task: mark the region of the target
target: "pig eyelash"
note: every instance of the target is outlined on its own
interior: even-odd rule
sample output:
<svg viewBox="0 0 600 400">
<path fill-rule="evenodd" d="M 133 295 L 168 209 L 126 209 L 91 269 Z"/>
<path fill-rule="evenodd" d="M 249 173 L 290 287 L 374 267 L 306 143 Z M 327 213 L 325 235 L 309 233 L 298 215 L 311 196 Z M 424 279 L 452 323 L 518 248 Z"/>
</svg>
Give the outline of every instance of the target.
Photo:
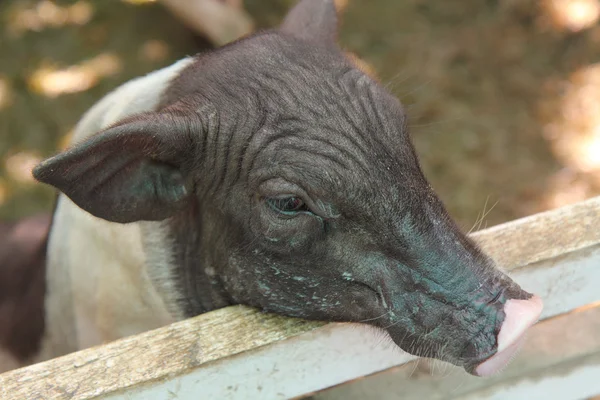
<svg viewBox="0 0 600 400">
<path fill-rule="evenodd" d="M 266 202 L 270 207 L 270 208 L 279 213 L 289 216 L 294 216 L 302 212 L 311 212 L 311 211 L 306 204 L 300 197 L 296 196 L 289 196 L 285 197 L 266 198 Z"/>
</svg>

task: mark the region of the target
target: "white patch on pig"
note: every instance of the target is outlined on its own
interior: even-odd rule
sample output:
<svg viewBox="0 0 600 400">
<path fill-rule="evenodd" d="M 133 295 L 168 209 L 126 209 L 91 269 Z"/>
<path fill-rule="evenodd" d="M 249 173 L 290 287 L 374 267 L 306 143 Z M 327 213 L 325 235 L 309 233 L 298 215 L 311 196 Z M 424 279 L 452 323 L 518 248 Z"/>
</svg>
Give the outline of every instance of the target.
<svg viewBox="0 0 600 400">
<path fill-rule="evenodd" d="M 47 289 L 45 301 L 46 325 L 39 361 L 159 327 L 180 319 L 183 314 L 177 307 L 177 292 L 172 275 L 172 257 L 163 225 L 159 222 L 122 224 L 112 223 L 95 217 L 81 209 L 62 193 L 59 197 L 48 244 Z M 106 96 L 86 113 L 76 128 L 73 141 L 77 142 L 126 117 L 156 108 L 162 94 L 172 79 L 192 61 L 189 57 L 163 69 L 124 84 Z M 155 287 L 151 277 L 160 283 Z"/>
<path fill-rule="evenodd" d="M 120 86 L 105 96 L 88 111 L 84 115 L 78 124 L 74 133 L 73 142 L 77 142 L 120 120 L 133 115 L 155 109 L 159 102 L 161 96 L 170 82 L 182 70 L 192 62 L 192 58 L 185 58 L 170 66 L 141 77 L 131 80 Z"/>
</svg>

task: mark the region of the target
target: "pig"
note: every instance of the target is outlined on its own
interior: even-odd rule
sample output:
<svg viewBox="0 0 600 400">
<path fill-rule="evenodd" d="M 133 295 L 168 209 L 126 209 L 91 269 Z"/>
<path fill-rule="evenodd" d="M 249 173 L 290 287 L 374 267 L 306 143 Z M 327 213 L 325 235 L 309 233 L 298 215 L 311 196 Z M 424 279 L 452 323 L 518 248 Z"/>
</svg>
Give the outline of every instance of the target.
<svg viewBox="0 0 600 400">
<path fill-rule="evenodd" d="M 45 262 L 48 231 L 50 224 L 50 214 L 41 214 L 32 216 L 16 222 L 6 222 L 0 223 L 0 373 L 26 364 L 32 361 L 38 352 L 44 329 Z"/>
<path fill-rule="evenodd" d="M 279 28 L 259 32 L 215 50 L 189 58 L 121 86 L 94 106 L 77 126 L 72 147 L 40 163 L 33 172 L 35 178 L 60 190 L 49 238 L 47 260 L 46 330 L 41 353 L 47 358 L 92 346 L 230 305 L 243 304 L 282 315 L 315 320 L 367 323 L 388 334 L 397 346 L 412 354 L 448 361 L 477 376 L 490 376 L 504 367 L 515 352 L 528 328 L 538 320 L 543 301 L 519 287 L 456 226 L 425 177 L 409 136 L 406 114 L 399 100 L 354 65 L 336 44 L 337 14 L 332 0 L 301 0 L 288 14 Z"/>
</svg>

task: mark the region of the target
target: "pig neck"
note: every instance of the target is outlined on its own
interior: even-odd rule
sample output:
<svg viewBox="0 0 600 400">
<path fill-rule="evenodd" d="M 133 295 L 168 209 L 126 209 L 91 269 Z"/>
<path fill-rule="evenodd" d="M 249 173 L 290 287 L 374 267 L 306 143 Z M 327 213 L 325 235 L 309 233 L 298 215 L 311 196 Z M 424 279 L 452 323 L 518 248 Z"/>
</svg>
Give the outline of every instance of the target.
<svg viewBox="0 0 600 400">
<path fill-rule="evenodd" d="M 144 247 L 148 256 L 148 270 L 151 278 L 171 312 L 182 317 L 189 317 L 234 304 L 225 287 L 215 265 L 221 264 L 218 259 L 218 250 L 220 243 L 208 243 L 203 239 L 219 235 L 209 231 L 213 225 L 210 221 L 203 221 L 199 205 L 191 204 L 188 208 L 179 214 L 159 224 L 153 223 L 142 223 Z"/>
<path fill-rule="evenodd" d="M 46 326 L 40 354 L 35 361 L 43 360 L 162 326 L 184 317 L 184 313 L 172 292 L 175 288 L 169 256 L 166 251 L 155 251 L 151 254 L 146 253 L 147 243 L 159 247 L 151 239 L 160 239 L 165 227 L 161 222 L 146 223 L 116 224 L 96 218 L 82 210 L 61 193 L 58 199 L 49 238 L 47 270 L 47 290 L 44 302 Z M 79 141 L 128 116 L 155 109 L 170 82 L 193 59 L 184 59 L 171 66 L 125 84 L 106 96 L 91 109 L 82 119 L 75 130 L 73 141 Z M 154 277 L 163 283 L 157 285 L 152 281 Z M 150 259 L 160 253 L 159 261 Z"/>
</svg>

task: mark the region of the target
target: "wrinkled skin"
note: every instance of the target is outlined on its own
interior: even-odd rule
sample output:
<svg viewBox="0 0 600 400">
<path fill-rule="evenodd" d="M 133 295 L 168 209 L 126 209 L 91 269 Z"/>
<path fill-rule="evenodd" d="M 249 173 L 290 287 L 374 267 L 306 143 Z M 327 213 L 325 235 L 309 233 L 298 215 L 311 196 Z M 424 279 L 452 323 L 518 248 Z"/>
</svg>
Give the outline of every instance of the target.
<svg viewBox="0 0 600 400">
<path fill-rule="evenodd" d="M 407 130 L 406 116 L 399 101 L 353 65 L 335 45 L 335 14 L 331 1 L 305 0 L 288 16 L 281 29 L 260 33 L 198 58 L 171 83 L 158 110 L 127 119 L 35 168 L 35 177 L 58 188 L 82 208 L 100 218 L 119 223 L 162 220 L 174 241 L 169 249 L 176 259 L 176 278 L 187 317 L 231 304 L 242 303 L 285 315 L 329 321 L 362 321 L 386 330 L 398 346 L 411 353 L 445 360 L 471 371 L 475 365 L 496 352 L 498 332 L 505 316 L 502 307 L 508 299 L 527 299 L 531 297 L 508 278 L 454 224 L 423 175 Z"/>
</svg>

